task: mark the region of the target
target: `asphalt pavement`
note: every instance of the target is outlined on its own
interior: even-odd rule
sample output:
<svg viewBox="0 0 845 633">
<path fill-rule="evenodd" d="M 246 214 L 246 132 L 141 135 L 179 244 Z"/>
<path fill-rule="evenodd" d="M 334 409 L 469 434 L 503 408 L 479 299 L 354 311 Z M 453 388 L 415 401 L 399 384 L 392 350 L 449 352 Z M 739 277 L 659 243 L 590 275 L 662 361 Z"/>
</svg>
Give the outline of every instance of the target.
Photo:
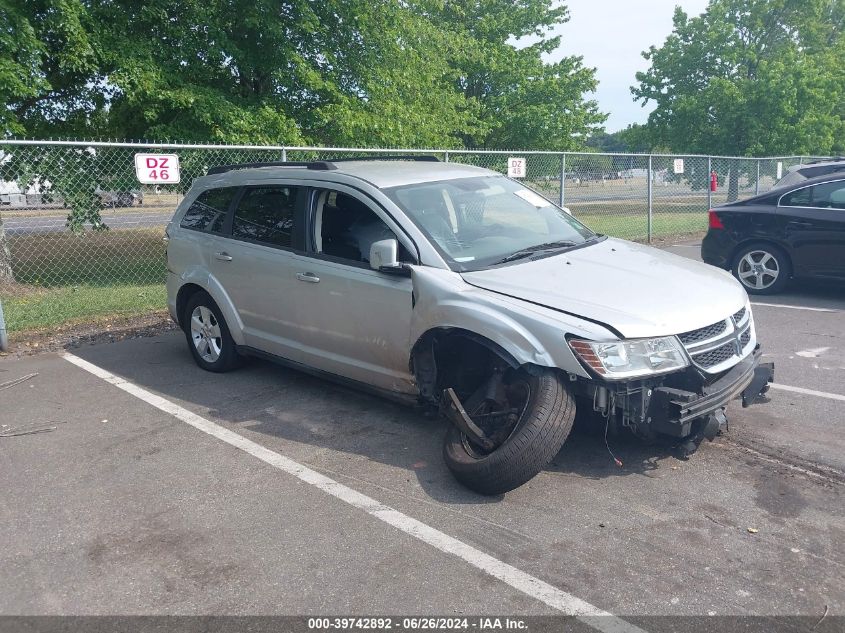
<svg viewBox="0 0 845 633">
<path fill-rule="evenodd" d="M 102 220 L 109 228 L 120 229 L 163 227 L 171 220 L 174 211 L 172 207 L 150 208 L 142 210 L 135 209 L 129 210 L 103 210 L 101 214 Z M 63 232 L 68 230 L 66 216 L 51 212 L 49 213 L 34 213 L 30 215 L 15 215 L 3 219 L 3 225 L 7 235 L 12 236 Z"/>
</svg>

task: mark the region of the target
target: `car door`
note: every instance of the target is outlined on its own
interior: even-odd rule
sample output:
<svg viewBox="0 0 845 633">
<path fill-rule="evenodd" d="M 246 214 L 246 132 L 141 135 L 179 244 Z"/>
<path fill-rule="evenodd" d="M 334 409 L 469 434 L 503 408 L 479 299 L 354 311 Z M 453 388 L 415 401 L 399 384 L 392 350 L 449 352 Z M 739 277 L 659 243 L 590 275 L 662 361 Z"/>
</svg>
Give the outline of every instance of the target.
<svg viewBox="0 0 845 633">
<path fill-rule="evenodd" d="M 319 369 L 395 392 L 415 393 L 409 369 L 410 331 L 412 309 L 412 283 L 410 277 L 376 271 L 369 267 L 369 246 L 378 239 L 398 238 L 400 243 L 400 260 L 415 261 L 413 245 L 386 213 L 362 194 L 339 185 L 335 189 L 313 189 L 309 196 L 308 254 L 292 254 L 296 287 L 297 321 L 301 324 L 300 335 L 305 363 Z"/>
<path fill-rule="evenodd" d="M 796 276 L 845 277 L 845 178 L 798 188 L 780 197 L 778 210 L 784 224 L 784 233 L 792 251 L 793 264 Z"/>
<path fill-rule="evenodd" d="M 281 183 L 245 186 L 236 200 L 225 231 L 226 236 L 212 254 L 212 271 L 228 295 L 242 323 L 245 344 L 249 347 L 297 362 L 301 360 L 300 345 L 297 339 L 296 310 L 294 299 L 294 266 L 292 258 L 297 248 L 302 248 L 301 233 L 298 229 L 303 208 L 305 188 L 294 185 Z"/>
</svg>

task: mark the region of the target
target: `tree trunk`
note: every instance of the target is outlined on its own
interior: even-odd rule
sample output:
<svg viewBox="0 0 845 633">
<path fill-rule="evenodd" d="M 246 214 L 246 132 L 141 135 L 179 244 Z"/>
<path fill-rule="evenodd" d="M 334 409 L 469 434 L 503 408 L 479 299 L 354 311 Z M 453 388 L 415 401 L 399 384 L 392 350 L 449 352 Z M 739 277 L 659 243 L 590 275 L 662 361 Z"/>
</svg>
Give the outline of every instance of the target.
<svg viewBox="0 0 845 633">
<path fill-rule="evenodd" d="M 2 217 L 0 217 L 0 284 L 10 283 L 14 282 L 14 278 L 11 263 L 11 255 L 6 238 Z"/>
<path fill-rule="evenodd" d="M 739 168 L 735 161 L 731 161 L 728 174 L 728 189 L 727 202 L 732 202 L 738 200 L 739 190 Z"/>
</svg>

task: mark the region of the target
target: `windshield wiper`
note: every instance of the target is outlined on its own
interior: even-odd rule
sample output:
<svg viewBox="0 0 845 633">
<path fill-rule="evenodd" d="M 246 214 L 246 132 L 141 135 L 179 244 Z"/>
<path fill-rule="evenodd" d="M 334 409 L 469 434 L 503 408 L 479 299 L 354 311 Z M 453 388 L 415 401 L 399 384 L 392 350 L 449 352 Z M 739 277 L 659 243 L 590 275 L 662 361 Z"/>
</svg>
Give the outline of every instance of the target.
<svg viewBox="0 0 845 633">
<path fill-rule="evenodd" d="M 509 255 L 494 263 L 493 265 L 501 264 L 531 256 L 537 253 L 561 249 L 569 248 L 577 245 L 577 243 L 571 240 L 560 240 L 536 245 L 519 250 Z"/>
</svg>

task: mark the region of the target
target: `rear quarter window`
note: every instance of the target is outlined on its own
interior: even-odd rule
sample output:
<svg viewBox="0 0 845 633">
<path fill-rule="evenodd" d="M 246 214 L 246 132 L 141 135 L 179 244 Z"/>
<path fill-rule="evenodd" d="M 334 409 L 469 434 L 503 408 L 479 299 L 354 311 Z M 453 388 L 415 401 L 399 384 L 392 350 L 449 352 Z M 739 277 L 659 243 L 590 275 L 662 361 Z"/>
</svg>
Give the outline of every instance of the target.
<svg viewBox="0 0 845 633">
<path fill-rule="evenodd" d="M 217 233 L 222 233 L 226 215 L 233 199 L 238 190 L 236 186 L 206 190 L 198 196 L 184 214 L 180 226 L 187 229 Z"/>
</svg>

